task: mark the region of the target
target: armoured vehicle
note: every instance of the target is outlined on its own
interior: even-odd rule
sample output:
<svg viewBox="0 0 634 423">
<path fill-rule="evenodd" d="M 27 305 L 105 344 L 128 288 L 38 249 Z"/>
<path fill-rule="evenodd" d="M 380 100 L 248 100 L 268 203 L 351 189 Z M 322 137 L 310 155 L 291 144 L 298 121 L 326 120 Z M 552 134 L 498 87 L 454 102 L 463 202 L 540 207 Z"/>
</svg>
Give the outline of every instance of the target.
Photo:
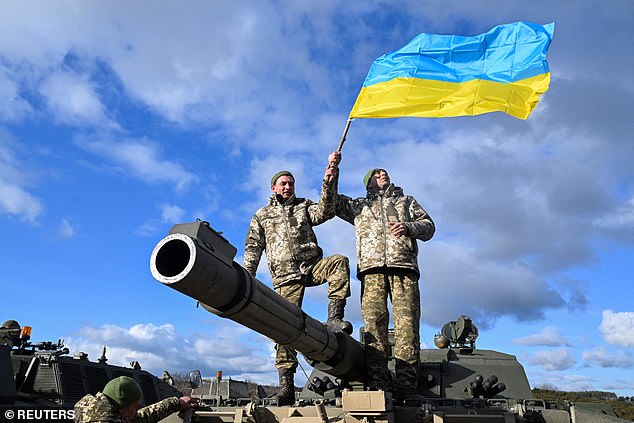
<svg viewBox="0 0 634 423">
<path fill-rule="evenodd" d="M 101 390 L 109 380 L 123 375 L 132 377 L 139 383 L 143 392 L 143 405 L 151 404 L 161 399 L 173 396 L 181 396 L 181 392 L 165 381 L 141 369 L 138 362 L 131 363 L 131 367 L 124 367 L 107 364 L 106 350 L 105 346 L 97 362 L 88 360 L 87 354 L 81 352 L 71 356 L 61 339 L 55 343 L 48 341 L 34 343 L 30 341 L 32 328 L 28 326 L 20 326 L 15 320 L 8 320 L 0 328 L 0 415 L 8 420 L 12 418 L 35 421 L 72 420 L 73 414 L 71 410 L 77 401 L 88 393 L 94 394 Z"/>
<path fill-rule="evenodd" d="M 151 255 L 150 265 L 152 274 L 159 282 L 196 300 L 208 311 L 223 318 L 228 318 L 261 334 L 280 344 L 288 346 L 302 353 L 314 369 L 296 403 L 290 407 L 280 407 L 255 400 L 245 407 L 201 407 L 196 413 L 198 421 L 268 423 L 326 423 L 330 422 L 365 423 L 462 423 L 493 422 L 538 423 L 624 421 L 615 417 L 583 410 L 573 404 L 548 402 L 533 397 L 524 369 L 514 356 L 495 351 L 476 349 L 477 328 L 466 315 L 445 325 L 434 341 L 438 349 L 425 349 L 420 351 L 421 365 L 419 371 L 418 397 L 405 402 L 396 400 L 389 392 L 368 390 L 365 386 L 365 351 L 363 343 L 342 332 L 336 332 L 305 313 L 246 272 L 234 259 L 237 249 L 204 221 L 174 225 L 167 236 L 158 242 Z M 390 365 L 393 372 L 393 358 Z"/>
</svg>

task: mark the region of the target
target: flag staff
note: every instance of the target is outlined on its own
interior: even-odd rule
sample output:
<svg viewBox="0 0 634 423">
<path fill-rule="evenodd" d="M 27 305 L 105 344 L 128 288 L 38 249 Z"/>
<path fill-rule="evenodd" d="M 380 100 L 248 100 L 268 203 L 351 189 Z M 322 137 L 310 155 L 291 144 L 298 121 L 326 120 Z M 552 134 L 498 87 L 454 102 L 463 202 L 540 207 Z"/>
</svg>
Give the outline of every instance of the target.
<svg viewBox="0 0 634 423">
<path fill-rule="evenodd" d="M 339 143 L 337 150 L 338 151 L 340 152 L 346 139 L 346 136 L 350 126 L 352 119 L 350 116 L 347 121 L 346 125 Z"/>
</svg>

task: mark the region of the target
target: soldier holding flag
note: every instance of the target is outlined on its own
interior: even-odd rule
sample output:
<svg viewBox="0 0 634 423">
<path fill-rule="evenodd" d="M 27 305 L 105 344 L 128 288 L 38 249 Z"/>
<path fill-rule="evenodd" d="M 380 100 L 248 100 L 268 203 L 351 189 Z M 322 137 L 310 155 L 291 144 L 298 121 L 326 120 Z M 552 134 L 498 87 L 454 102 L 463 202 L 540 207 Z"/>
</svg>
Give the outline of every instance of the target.
<svg viewBox="0 0 634 423">
<path fill-rule="evenodd" d="M 387 366 L 388 354 L 388 335 L 389 313 L 387 307 L 387 298 L 391 299 L 393 305 L 397 388 L 397 398 L 404 399 L 416 394 L 418 375 L 420 343 L 419 335 L 420 303 L 418 256 L 418 240 L 426 241 L 432 238 L 436 227 L 431 218 L 413 197 L 404 194 L 402 189 L 392 184 L 388 172 L 379 168 L 369 170 L 363 180 L 368 194 L 364 197 L 353 199 L 344 195 L 337 195 L 336 216 L 354 225 L 356 234 L 358 267 L 357 275 L 361 283 L 361 305 L 365 328 L 365 340 L 367 355 L 366 371 L 369 388 L 392 391 L 391 380 Z M 336 162 L 340 160 L 340 153 L 335 151 Z"/>
</svg>

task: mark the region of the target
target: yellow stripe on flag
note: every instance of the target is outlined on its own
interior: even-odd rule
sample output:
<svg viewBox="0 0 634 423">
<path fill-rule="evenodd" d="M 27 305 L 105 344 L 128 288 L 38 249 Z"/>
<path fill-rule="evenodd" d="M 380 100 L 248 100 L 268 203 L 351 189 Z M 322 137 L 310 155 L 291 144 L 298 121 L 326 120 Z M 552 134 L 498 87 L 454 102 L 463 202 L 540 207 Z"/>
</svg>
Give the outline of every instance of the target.
<svg viewBox="0 0 634 423">
<path fill-rule="evenodd" d="M 459 83 L 413 78 L 398 78 L 364 87 L 363 86 L 350 114 L 350 118 L 436 117 L 447 117 L 463 115 L 475 115 L 497 111 L 505 112 L 517 118 L 526 119 L 537 104 L 540 95 L 548 90 L 550 79 L 550 72 L 510 83 L 504 83 L 481 79 L 477 79 Z"/>
</svg>

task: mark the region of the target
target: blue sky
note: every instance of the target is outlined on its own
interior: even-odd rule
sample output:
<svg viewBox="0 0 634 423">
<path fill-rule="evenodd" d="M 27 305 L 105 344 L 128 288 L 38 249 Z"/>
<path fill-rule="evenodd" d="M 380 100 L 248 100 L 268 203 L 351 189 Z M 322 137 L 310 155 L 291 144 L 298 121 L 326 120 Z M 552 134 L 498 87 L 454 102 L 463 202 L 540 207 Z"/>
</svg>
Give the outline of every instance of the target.
<svg viewBox="0 0 634 423">
<path fill-rule="evenodd" d="M 421 32 L 474 36 L 500 24 L 522 20 L 557 24 L 549 55 L 552 85 L 528 120 L 522 121 L 500 113 L 445 119 L 360 119 L 352 122 L 341 164 L 340 191 L 352 196 L 363 196 L 362 177 L 368 168 L 387 167 L 394 182 L 419 200 L 438 225 L 434 239 L 421 245 L 422 340 L 428 348 L 444 323 L 466 313 L 481 329 L 477 347 L 514 353 L 525 366 L 532 387 L 550 385 L 563 390 L 603 390 L 634 396 L 634 259 L 634 177 L 631 109 L 634 102 L 632 40 L 634 36 L 634 2 L 569 2 L 421 1 L 376 2 L 240 1 L 92 1 L 3 1 L 0 10 L 0 230 L 2 234 L 2 317 L 32 326 L 34 341 L 63 338 L 72 351 L 82 350 L 95 360 L 107 344 L 110 362 L 124 365 L 135 359 L 151 372 L 201 370 L 207 377 L 222 369 L 225 375 L 267 383 L 275 381 L 272 344 L 262 337 L 195 307 L 195 302 L 155 282 L 149 271 L 150 252 L 173 224 L 199 218 L 208 221 L 238 248 L 237 262 L 242 262 L 244 237 L 252 214 L 267 201 L 270 177 L 283 167 L 296 174 L 298 195 L 316 200 L 328 153 L 336 148 L 348 115 L 373 59 L 399 47 Z M 334 219 L 316 229 L 325 254 L 344 253 L 356 265 L 353 227 Z M 315 287 L 308 292 L 305 309 L 317 319 L 326 319 L 326 290 Z M 359 282 L 353 278 L 353 295 L 346 313 L 360 327 Z M 258 277 L 271 283 L 264 259 Z"/>
</svg>

